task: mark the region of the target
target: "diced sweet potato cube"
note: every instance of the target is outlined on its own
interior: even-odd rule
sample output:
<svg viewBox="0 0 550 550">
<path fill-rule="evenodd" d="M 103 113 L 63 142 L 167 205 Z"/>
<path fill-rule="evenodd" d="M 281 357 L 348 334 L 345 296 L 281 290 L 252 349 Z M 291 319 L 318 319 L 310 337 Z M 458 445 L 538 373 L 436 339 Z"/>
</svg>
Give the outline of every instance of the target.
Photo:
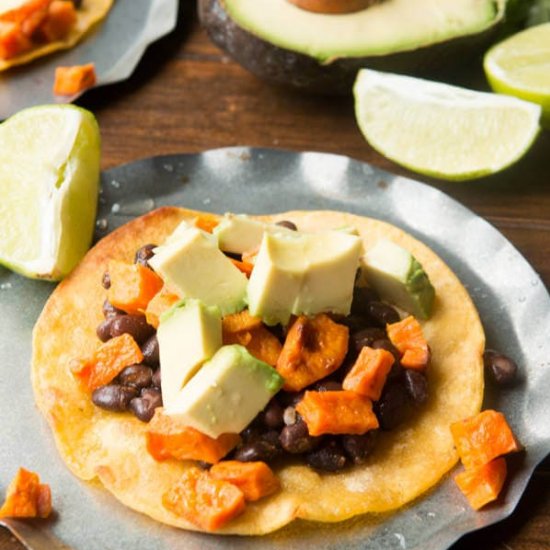
<svg viewBox="0 0 550 550">
<path fill-rule="evenodd" d="M 254 264 L 249 262 L 243 261 L 238 260 L 233 258 L 230 258 L 231 262 L 242 272 L 248 277 L 246 278 L 250 278 L 251 275 L 254 268 Z"/>
<path fill-rule="evenodd" d="M 262 326 L 262 319 L 251 315 L 248 309 L 243 310 L 243 311 L 225 316 L 222 320 L 222 331 L 225 333 L 234 333 L 251 330 L 258 327 Z"/>
<path fill-rule="evenodd" d="M 402 355 L 400 363 L 405 367 L 421 370 L 426 368 L 430 358 L 430 353 L 428 344 L 423 334 L 422 328 L 420 324 L 412 315 L 400 321 L 386 326 L 389 339 Z"/>
<path fill-rule="evenodd" d="M 335 323 L 325 314 L 319 314 L 312 318 L 301 316 L 296 319 L 289 330 L 276 366 L 277 370 L 285 380 L 284 390 L 296 392 L 327 376 L 339 368 L 345 358 L 348 348 L 349 330 L 346 326 Z"/>
<path fill-rule="evenodd" d="M 91 391 L 112 381 L 125 367 L 139 363 L 144 359 L 140 348 L 131 335 L 126 333 L 109 340 L 98 347 L 91 357 L 84 359 L 74 361 L 71 366 L 73 373 L 82 383 L 87 390 Z"/>
<path fill-rule="evenodd" d="M 4 12 L 0 14 L 0 21 L 5 22 L 14 22 L 20 24 L 34 14 L 38 12 L 46 12 L 52 0 L 29 0 L 15 8 Z"/>
<path fill-rule="evenodd" d="M 512 432 L 503 414 L 493 410 L 485 410 L 474 416 L 452 424 L 450 428 L 457 451 L 463 463 L 466 468 L 474 468 L 486 464 L 495 458 L 508 453 L 521 450 L 521 446 Z"/>
<path fill-rule="evenodd" d="M 31 40 L 22 32 L 21 27 L 15 24 L 11 24 L 0 30 L 0 59 L 10 59 L 20 54 L 30 50 L 33 46 Z"/>
<path fill-rule="evenodd" d="M 343 386 L 344 390 L 350 390 L 365 396 L 375 401 L 379 400 L 387 377 L 395 360 L 393 355 L 388 351 L 384 349 L 375 349 L 365 346 L 362 349 L 354 365 L 343 381 Z"/>
<path fill-rule="evenodd" d="M 504 458 L 500 457 L 480 466 L 466 470 L 456 475 L 454 479 L 460 490 L 465 495 L 473 509 L 477 510 L 490 502 L 496 500 L 501 490 L 505 480 L 507 472 L 506 462 Z"/>
<path fill-rule="evenodd" d="M 223 434 L 214 439 L 188 426 L 179 418 L 164 414 L 163 408 L 157 408 L 153 417 L 147 428 L 146 435 L 147 448 L 149 452 L 155 459 L 160 461 L 172 458 L 183 460 L 199 460 L 209 463 L 216 463 L 237 445 L 240 441 L 240 436 L 236 434 Z"/>
<path fill-rule="evenodd" d="M 145 315 L 147 323 L 157 329 L 160 323 L 160 318 L 162 314 L 173 306 L 173 305 L 181 299 L 178 296 L 168 291 L 163 287 L 149 302 L 145 310 Z"/>
<path fill-rule="evenodd" d="M 214 228 L 219 224 L 219 217 L 212 214 L 203 213 L 198 216 L 195 220 L 194 224 L 197 228 L 209 233 L 212 233 Z"/>
<path fill-rule="evenodd" d="M 326 434 L 363 434 L 379 426 L 378 420 L 372 409 L 372 401 L 366 397 L 351 391 L 328 391 L 324 392 L 306 391 L 303 398 L 296 407 L 296 411 L 300 414 L 307 425 L 309 434 L 315 436 Z"/>
<path fill-rule="evenodd" d="M 139 314 L 145 312 L 149 301 L 160 291 L 163 286 L 163 281 L 156 273 L 140 264 L 130 264 L 114 260 L 111 260 L 108 265 L 108 272 L 110 277 L 111 285 L 108 291 L 108 300 L 114 306 L 130 314 Z"/>
<path fill-rule="evenodd" d="M 261 325 L 251 330 L 232 333 L 223 332 L 223 345 L 239 344 L 246 347 L 250 354 L 258 359 L 267 363 L 272 366 L 276 365 L 282 349 L 282 345 L 276 336 L 265 327 Z"/>
<path fill-rule="evenodd" d="M 209 473 L 198 468 L 191 468 L 185 471 L 181 478 L 168 492 L 163 495 L 162 500 L 164 507 L 201 528 L 210 531 L 215 531 L 243 512 L 245 508 L 245 499 L 241 490 L 229 482 L 213 478 Z"/>
<path fill-rule="evenodd" d="M 41 33 L 46 41 L 51 42 L 65 38 L 77 22 L 77 11 L 73 1 L 67 0 L 55 0 L 48 6 L 47 16 L 41 28 Z"/>
<path fill-rule="evenodd" d="M 0 517 L 26 518 L 35 517 L 47 518 L 51 512 L 51 492 L 48 484 L 41 484 L 39 477 L 36 473 L 20 468 L 8 488 L 5 501 L 0 509 Z"/>
<path fill-rule="evenodd" d="M 97 80 L 95 71 L 95 67 L 93 63 L 83 65 L 67 66 L 62 66 L 56 67 L 53 89 L 54 95 L 66 96 L 70 96 L 81 92 L 94 86 Z"/>
<path fill-rule="evenodd" d="M 260 461 L 254 462 L 242 462 L 233 460 L 231 461 L 223 461 L 216 464 L 209 470 L 212 477 L 230 482 L 241 489 L 246 501 L 255 501 L 274 493 L 280 488 L 280 482 L 273 472 L 266 463 Z"/>
</svg>

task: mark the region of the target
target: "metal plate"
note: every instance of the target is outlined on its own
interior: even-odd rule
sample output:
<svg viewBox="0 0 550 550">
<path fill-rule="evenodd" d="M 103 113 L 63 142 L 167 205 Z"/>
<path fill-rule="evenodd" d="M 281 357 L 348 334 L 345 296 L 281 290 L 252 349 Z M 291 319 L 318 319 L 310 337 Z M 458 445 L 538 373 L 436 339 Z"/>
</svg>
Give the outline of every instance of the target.
<svg viewBox="0 0 550 550">
<path fill-rule="evenodd" d="M 0 118 L 4 119 L 23 108 L 41 104 L 56 103 L 65 103 L 76 100 L 81 94 L 70 97 L 55 96 L 52 91 L 54 79 L 55 68 L 60 65 L 69 66 L 94 62 L 97 75 L 96 87 L 121 81 L 127 78 L 131 75 L 148 46 L 174 29 L 177 22 L 178 0 L 115 0 L 113 7 L 105 19 L 101 22 L 73 48 L 55 53 L 39 59 L 31 63 L 10 69 L 0 74 Z"/>
<path fill-rule="evenodd" d="M 280 543 L 290 548 L 320 549 L 445 549 L 463 534 L 501 520 L 513 511 L 536 465 L 550 452 L 550 407 L 547 395 L 550 388 L 550 342 L 541 327 L 550 327 L 550 297 L 542 282 L 518 251 L 492 226 L 438 190 L 403 177 L 398 177 L 345 157 L 315 153 L 292 153 L 261 149 L 231 148 L 190 155 L 169 156 L 142 160 L 103 173 L 97 237 L 156 206 L 173 204 L 216 212 L 272 213 L 292 209 L 336 209 L 383 219 L 402 227 L 431 246 L 452 268 L 468 288 L 480 312 L 487 333 L 488 345 L 514 357 L 522 368 L 521 380 L 513 388 L 486 393 L 485 406 L 503 410 L 527 452 L 509 458 L 510 475 L 505 494 L 498 504 L 478 513 L 471 511 L 450 477 L 424 498 L 394 515 L 372 518 L 364 516 L 338 524 L 321 525 L 299 521 L 272 535 L 261 538 L 220 537 L 180 531 L 160 525 L 122 506 L 103 489 L 74 479 L 58 456 L 48 427 L 34 406 L 29 374 L 32 327 L 54 285 L 24 279 L 5 270 L 0 271 L 0 417 L 3 421 L 0 443 L 0 495 L 20 465 L 37 471 L 52 485 L 57 519 L 47 524 L 57 535 L 76 549 L 95 550 L 145 548 L 151 550 L 241 548 L 268 549 Z"/>
</svg>

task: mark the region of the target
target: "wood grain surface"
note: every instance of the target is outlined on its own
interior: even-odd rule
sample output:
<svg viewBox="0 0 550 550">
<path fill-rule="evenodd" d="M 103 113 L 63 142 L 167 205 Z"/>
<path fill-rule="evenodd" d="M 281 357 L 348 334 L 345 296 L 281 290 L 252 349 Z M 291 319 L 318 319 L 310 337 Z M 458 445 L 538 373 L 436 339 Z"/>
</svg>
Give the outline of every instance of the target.
<svg viewBox="0 0 550 550">
<path fill-rule="evenodd" d="M 182 2 L 179 24 L 175 32 L 150 48 L 133 76 L 124 83 L 89 92 L 80 103 L 95 112 L 99 120 L 103 137 L 103 168 L 107 169 L 126 162 L 153 155 L 203 151 L 212 148 L 236 145 L 271 147 L 303 151 L 326 151 L 350 156 L 396 173 L 424 181 L 452 196 L 496 226 L 525 256 L 542 278 L 546 286 L 550 286 L 550 131 L 543 132 L 530 152 L 513 167 L 497 175 L 474 182 L 452 183 L 431 180 L 406 171 L 380 156 L 367 145 L 356 127 L 351 98 L 305 96 L 261 82 L 237 65 L 210 43 L 204 31 L 198 26 L 193 2 Z M 494 526 L 467 536 L 453 546 L 453 550 L 477 549 L 500 550 L 544 550 L 550 548 L 550 460 L 547 459 L 536 471 L 517 509 L 511 517 Z M 453 81 L 462 85 L 481 89 L 485 87 L 479 62 L 469 67 L 457 69 Z M 4 530 L 0 528 L 0 550 L 20 550 L 24 548 Z M 549 334 L 550 327 L 540 327 Z"/>
</svg>

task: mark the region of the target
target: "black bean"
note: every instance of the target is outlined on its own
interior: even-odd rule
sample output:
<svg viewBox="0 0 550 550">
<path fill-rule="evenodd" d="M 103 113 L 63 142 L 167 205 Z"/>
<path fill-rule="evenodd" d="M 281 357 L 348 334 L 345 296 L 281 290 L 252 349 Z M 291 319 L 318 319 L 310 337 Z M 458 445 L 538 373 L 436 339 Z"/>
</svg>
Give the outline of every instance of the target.
<svg viewBox="0 0 550 550">
<path fill-rule="evenodd" d="M 102 309 L 105 318 L 108 319 L 108 318 L 120 315 L 124 315 L 126 313 L 125 312 L 115 307 L 106 299 L 103 304 Z"/>
<path fill-rule="evenodd" d="M 351 342 L 353 347 L 358 355 L 364 346 L 372 346 L 373 342 L 377 340 L 386 338 L 386 334 L 384 330 L 380 328 L 370 327 L 372 328 L 367 328 L 353 334 L 351 338 Z"/>
<path fill-rule="evenodd" d="M 428 398 L 428 385 L 426 376 L 421 372 L 411 369 L 404 369 L 404 374 L 403 376 L 405 389 L 415 404 L 420 405 L 424 404 Z"/>
<path fill-rule="evenodd" d="M 152 379 L 152 386 L 160 389 L 161 387 L 161 370 L 162 369 L 158 368 L 157 369 L 153 374 Z"/>
<path fill-rule="evenodd" d="M 106 270 L 103 274 L 102 279 L 102 285 L 104 289 L 109 289 L 111 285 L 110 275 L 109 274 Z"/>
<path fill-rule="evenodd" d="M 262 428 L 258 424 L 253 422 L 249 425 L 243 430 L 241 431 L 240 435 L 245 443 L 257 440 L 261 437 L 262 432 Z"/>
<path fill-rule="evenodd" d="M 155 388 L 143 388 L 140 397 L 136 397 L 130 401 L 129 408 L 140 421 L 149 422 L 153 416 L 156 408 L 162 406 L 162 399 L 161 392 Z"/>
<path fill-rule="evenodd" d="M 348 327 L 352 334 L 360 331 L 367 328 L 371 325 L 371 321 L 367 317 L 355 314 L 353 314 L 346 316 L 341 316 L 333 320 Z"/>
<path fill-rule="evenodd" d="M 380 400 L 376 404 L 375 409 L 380 425 L 383 430 L 390 430 L 396 427 L 405 420 L 407 413 L 407 409 L 406 405 L 407 399 L 407 393 L 402 384 L 392 383 L 386 385 Z"/>
<path fill-rule="evenodd" d="M 159 346 L 157 337 L 156 333 L 149 338 L 145 342 L 142 346 L 141 349 L 143 356 L 143 362 L 148 365 L 154 368 L 158 366 L 160 361 L 159 354 Z"/>
<path fill-rule="evenodd" d="M 320 437 L 313 437 L 309 435 L 306 423 L 298 416 L 297 421 L 293 424 L 285 426 L 282 430 L 279 436 L 279 440 L 284 450 L 293 454 L 299 454 L 308 452 L 314 449 L 319 443 Z"/>
<path fill-rule="evenodd" d="M 139 389 L 145 388 L 151 386 L 152 382 L 153 372 L 151 368 L 145 365 L 139 364 L 138 364 L 125 367 L 117 377 L 122 385 L 135 387 Z"/>
<path fill-rule="evenodd" d="M 279 451 L 275 445 L 269 441 L 262 439 L 256 439 L 244 444 L 236 449 L 233 455 L 233 459 L 243 462 L 262 461 L 268 462 L 274 459 L 279 453 Z"/>
<path fill-rule="evenodd" d="M 141 247 L 135 254 L 134 263 L 143 265 L 145 267 L 151 268 L 148 262 L 154 255 L 153 249 L 157 246 L 153 244 L 148 244 Z"/>
<path fill-rule="evenodd" d="M 99 339 L 103 342 L 108 341 L 111 337 L 111 328 L 112 318 L 108 318 L 103 321 L 98 325 L 96 329 L 96 333 Z"/>
<path fill-rule="evenodd" d="M 391 342 L 391 341 L 386 338 L 381 338 L 372 342 L 371 347 L 374 349 L 384 349 L 390 352 L 394 357 L 396 361 L 400 361 L 401 355 L 399 351 Z"/>
<path fill-rule="evenodd" d="M 137 396 L 138 392 L 136 388 L 128 386 L 124 386 L 117 384 L 108 384 L 95 389 L 92 393 L 92 402 L 97 406 L 107 410 L 120 412 L 127 410 L 131 400 Z"/>
<path fill-rule="evenodd" d="M 377 293 L 372 289 L 368 287 L 354 287 L 353 292 L 353 299 L 351 307 L 351 313 L 364 316 L 369 316 L 368 308 L 368 304 L 373 301 L 379 301 L 379 297 Z"/>
<path fill-rule="evenodd" d="M 346 466 L 347 459 L 343 449 L 339 442 L 335 439 L 331 439 L 330 441 L 318 449 L 306 455 L 306 462 L 312 467 L 320 470 L 334 472 L 342 469 Z"/>
<path fill-rule="evenodd" d="M 145 316 L 141 315 L 122 315 L 113 319 L 111 325 L 111 336 L 116 337 L 126 333 L 133 337 L 138 344 L 144 343 L 147 339 L 151 337 L 155 330 L 152 326 L 147 323 Z"/>
<path fill-rule="evenodd" d="M 376 301 L 368 302 L 367 308 L 368 314 L 373 323 L 378 326 L 384 327 L 388 324 L 394 323 L 399 321 L 400 317 L 397 311 L 391 306 L 383 302 Z"/>
<path fill-rule="evenodd" d="M 268 404 L 264 410 L 263 415 L 263 421 L 266 426 L 273 429 L 281 428 L 284 424 L 283 419 L 283 409 L 276 399 L 272 399 Z"/>
<path fill-rule="evenodd" d="M 326 379 L 315 383 L 311 389 L 314 391 L 322 392 L 333 391 L 342 391 L 342 385 L 339 381 Z"/>
<path fill-rule="evenodd" d="M 392 366 L 388 374 L 387 378 L 386 383 L 392 382 L 396 382 L 403 383 L 403 378 L 405 370 L 402 366 L 400 362 L 396 361 Z"/>
<path fill-rule="evenodd" d="M 342 435 L 341 442 L 346 454 L 354 464 L 363 464 L 374 448 L 376 442 L 377 430 L 371 430 L 365 434 L 359 435 Z"/>
<path fill-rule="evenodd" d="M 298 228 L 297 227 L 292 221 L 287 220 L 283 220 L 278 222 L 277 221 L 276 225 L 295 231 L 297 231 Z"/>
<path fill-rule="evenodd" d="M 281 391 L 277 395 L 279 401 L 283 407 L 292 406 L 296 405 L 302 400 L 304 393 L 303 391 L 299 392 L 294 392 Z"/>
<path fill-rule="evenodd" d="M 493 381 L 500 385 L 507 385 L 513 383 L 516 378 L 518 368 L 516 363 L 510 358 L 494 350 L 485 350 L 483 357 L 485 369 L 489 374 Z"/>
</svg>

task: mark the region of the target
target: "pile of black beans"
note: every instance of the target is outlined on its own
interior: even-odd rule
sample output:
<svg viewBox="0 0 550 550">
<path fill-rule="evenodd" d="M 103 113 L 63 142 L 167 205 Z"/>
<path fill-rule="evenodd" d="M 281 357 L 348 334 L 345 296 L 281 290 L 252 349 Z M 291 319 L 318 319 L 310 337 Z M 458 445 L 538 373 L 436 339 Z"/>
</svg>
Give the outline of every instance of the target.
<svg viewBox="0 0 550 550">
<path fill-rule="evenodd" d="M 139 419 L 145 422 L 150 421 L 156 408 L 162 405 L 162 398 L 160 386 L 159 351 L 156 329 L 146 322 L 145 316 L 128 314 L 116 308 L 105 299 L 103 306 L 104 320 L 97 327 L 97 336 L 103 342 L 126 333 L 131 335 L 140 347 L 143 355 L 142 363 L 128 366 L 110 383 L 94 390 L 92 394 L 92 401 L 96 406 L 115 412 L 130 411 Z M 138 250 L 135 257 L 135 262 L 150 267 L 147 262 L 153 254 L 154 245 L 145 245 Z M 110 287 L 109 273 L 104 273 L 101 283 L 106 290 Z"/>
</svg>

